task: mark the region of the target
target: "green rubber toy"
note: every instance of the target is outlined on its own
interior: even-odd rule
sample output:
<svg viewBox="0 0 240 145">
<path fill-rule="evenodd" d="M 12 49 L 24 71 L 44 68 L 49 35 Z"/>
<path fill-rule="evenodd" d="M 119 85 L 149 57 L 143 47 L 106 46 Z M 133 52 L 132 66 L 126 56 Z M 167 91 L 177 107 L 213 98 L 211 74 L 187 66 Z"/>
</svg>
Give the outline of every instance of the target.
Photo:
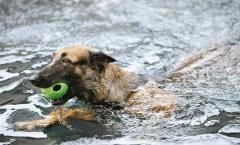
<svg viewBox="0 0 240 145">
<path fill-rule="evenodd" d="M 57 83 L 47 88 L 41 88 L 41 91 L 45 98 L 49 100 L 55 100 L 59 99 L 65 95 L 67 93 L 68 89 L 68 85 L 65 83 Z"/>
</svg>

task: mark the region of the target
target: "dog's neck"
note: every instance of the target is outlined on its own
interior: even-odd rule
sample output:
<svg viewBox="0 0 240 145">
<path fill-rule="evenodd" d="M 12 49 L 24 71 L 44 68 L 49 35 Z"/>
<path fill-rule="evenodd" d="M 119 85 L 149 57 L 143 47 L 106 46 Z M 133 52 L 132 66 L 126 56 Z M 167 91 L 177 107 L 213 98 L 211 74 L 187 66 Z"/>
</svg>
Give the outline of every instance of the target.
<svg viewBox="0 0 240 145">
<path fill-rule="evenodd" d="M 137 78 L 135 74 L 133 73 L 127 72 L 122 69 L 115 64 L 114 63 L 110 63 L 105 69 L 100 78 L 99 83 L 96 83 L 95 86 L 96 101 L 111 102 L 121 102 L 128 97 L 136 87 L 137 85 Z"/>
</svg>

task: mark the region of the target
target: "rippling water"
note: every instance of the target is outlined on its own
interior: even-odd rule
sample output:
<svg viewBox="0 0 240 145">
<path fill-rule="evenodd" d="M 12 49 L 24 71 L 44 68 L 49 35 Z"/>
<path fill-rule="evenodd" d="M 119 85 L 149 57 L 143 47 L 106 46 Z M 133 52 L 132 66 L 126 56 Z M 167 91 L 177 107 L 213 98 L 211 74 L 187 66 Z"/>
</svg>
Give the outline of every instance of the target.
<svg viewBox="0 0 240 145">
<path fill-rule="evenodd" d="M 240 24 L 240 0 L 187 0 L 183 1 L 175 0 L 154 0 L 150 1 L 144 0 L 135 1 L 113 0 L 74 0 L 70 1 L 60 0 L 49 1 L 45 0 L 0 0 L 0 143 L 13 144 L 52 144 L 56 143 L 69 144 L 199 144 L 211 144 L 222 145 L 239 144 L 240 130 L 240 105 L 240 79 L 239 58 Z M 55 108 L 42 99 L 38 89 L 34 87 L 25 79 L 35 73 L 49 62 L 53 51 L 61 47 L 73 44 L 84 44 L 103 51 L 117 59 L 119 64 L 126 69 L 143 74 L 146 74 L 159 81 L 159 86 L 163 89 L 176 94 L 181 105 L 174 116 L 167 121 L 155 116 L 143 119 L 132 118 L 120 111 L 105 110 L 107 114 L 100 117 L 100 123 L 71 120 L 72 130 L 60 125 L 45 129 L 39 129 L 32 132 L 17 130 L 13 124 L 18 121 L 31 120 L 43 117 Z M 180 75 L 189 77 L 187 81 L 176 81 L 169 76 L 183 61 L 194 53 L 216 45 L 217 50 L 206 54 L 206 59 L 214 61 L 202 61 L 194 67 L 190 67 L 179 71 Z M 66 106 L 78 105 L 72 100 Z M 216 57 L 218 53 L 222 53 L 220 58 Z"/>
</svg>

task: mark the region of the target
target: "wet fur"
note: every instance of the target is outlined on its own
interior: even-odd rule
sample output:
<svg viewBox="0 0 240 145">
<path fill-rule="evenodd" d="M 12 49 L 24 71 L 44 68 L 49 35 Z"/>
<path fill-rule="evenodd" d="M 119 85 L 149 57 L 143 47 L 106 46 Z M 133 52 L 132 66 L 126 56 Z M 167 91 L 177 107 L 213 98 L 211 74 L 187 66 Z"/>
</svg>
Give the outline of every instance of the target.
<svg viewBox="0 0 240 145">
<path fill-rule="evenodd" d="M 53 61 L 31 80 L 34 85 L 38 87 L 47 87 L 57 82 L 64 81 L 70 85 L 71 91 L 66 97 L 65 95 L 61 101 L 60 99 L 60 104 L 64 103 L 72 97 L 76 95 L 79 99 L 88 101 L 90 103 L 110 103 L 114 102 L 126 106 L 126 111 L 133 114 L 139 114 L 139 113 L 143 106 L 148 109 L 144 111 L 156 112 L 165 111 L 165 117 L 169 117 L 175 108 L 173 101 L 169 97 L 171 95 L 155 90 L 159 90 L 157 86 L 146 84 L 143 90 L 135 90 L 138 83 L 138 78 L 134 73 L 126 72 L 114 63 L 115 59 L 101 52 L 94 52 L 87 46 L 78 45 L 76 46 L 72 46 L 60 49 L 53 53 Z M 23 129 L 31 130 L 37 127 L 44 127 L 61 122 L 62 118 L 65 120 L 73 117 L 85 120 L 94 120 L 95 114 L 89 110 L 77 109 L 62 109 L 57 110 L 52 113 L 45 119 L 28 122 L 21 122 L 16 124 L 18 128 Z M 142 98 L 146 95 L 145 101 L 148 105 L 142 103 Z M 156 105 L 150 105 L 157 101 L 161 102 Z M 159 101 L 159 99 L 167 100 L 169 101 Z"/>
<path fill-rule="evenodd" d="M 130 93 L 132 93 L 133 89 L 136 88 L 136 77 L 133 73 L 125 72 L 116 65 L 114 64 L 109 64 L 106 68 L 104 73 L 102 74 L 100 74 L 99 80 L 94 82 L 89 82 L 90 86 L 89 84 L 90 89 L 94 90 L 94 91 L 96 95 L 96 99 L 97 101 L 112 102 L 116 102 L 123 103 L 123 102 Z"/>
<path fill-rule="evenodd" d="M 38 127 L 46 127 L 50 125 L 54 125 L 55 124 L 60 123 L 64 125 L 68 125 L 67 123 L 67 119 L 71 118 L 75 118 L 79 119 L 86 120 L 90 121 L 95 119 L 95 115 L 93 112 L 89 111 L 86 109 L 78 109 L 80 108 L 72 109 L 60 108 L 55 111 L 51 112 L 47 117 L 43 119 L 30 121 L 22 122 L 17 122 L 16 125 L 18 129 L 24 129 L 30 131 Z"/>
<path fill-rule="evenodd" d="M 101 52 L 95 52 L 86 46 L 78 45 L 76 46 L 72 46 L 60 49 L 54 52 L 52 62 L 37 74 L 32 80 L 33 84 L 38 87 L 46 87 L 50 86 L 55 83 L 60 82 L 65 82 L 69 84 L 71 90 L 68 95 L 63 97 L 63 101 L 61 105 L 63 104 L 72 97 L 76 96 L 80 99 L 85 100 L 89 102 L 117 102 L 121 103 L 131 92 L 131 91 L 137 87 L 137 80 L 136 76 L 132 73 L 127 72 L 123 70 L 114 63 L 115 59 Z"/>
</svg>

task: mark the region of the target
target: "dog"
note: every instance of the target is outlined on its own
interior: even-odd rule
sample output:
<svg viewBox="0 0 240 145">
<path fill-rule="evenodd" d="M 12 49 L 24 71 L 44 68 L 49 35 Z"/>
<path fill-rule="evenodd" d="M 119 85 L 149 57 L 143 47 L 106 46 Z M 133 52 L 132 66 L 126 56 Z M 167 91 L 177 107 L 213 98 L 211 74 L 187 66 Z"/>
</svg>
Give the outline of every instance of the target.
<svg viewBox="0 0 240 145">
<path fill-rule="evenodd" d="M 51 105 L 60 106 L 66 103 L 70 99 L 74 97 L 92 104 L 101 104 L 116 103 L 124 106 L 124 110 L 136 116 L 149 114 L 145 112 L 163 112 L 164 116 L 167 117 L 171 116 L 176 107 L 171 94 L 170 93 L 162 92 L 154 82 L 149 82 L 144 86 L 137 89 L 139 85 L 139 78 L 137 74 L 130 72 L 124 70 L 114 63 L 116 60 L 110 56 L 102 52 L 95 52 L 90 47 L 82 45 L 76 45 L 59 49 L 54 52 L 53 55 L 52 61 L 36 75 L 30 80 L 33 85 L 40 88 L 46 88 L 58 82 L 64 82 L 68 84 L 69 90 L 64 96 L 57 100 L 51 100 Z M 28 122 L 20 122 L 16 123 L 18 128 L 23 129 L 31 130 L 37 127 L 45 127 L 53 124 L 65 122 L 69 118 L 76 118 L 86 120 L 95 120 L 95 113 L 85 108 L 79 108 L 73 109 L 61 108 L 49 114 L 49 116 L 41 120 L 37 120 Z M 145 111 L 143 108 L 144 104 Z"/>
</svg>

